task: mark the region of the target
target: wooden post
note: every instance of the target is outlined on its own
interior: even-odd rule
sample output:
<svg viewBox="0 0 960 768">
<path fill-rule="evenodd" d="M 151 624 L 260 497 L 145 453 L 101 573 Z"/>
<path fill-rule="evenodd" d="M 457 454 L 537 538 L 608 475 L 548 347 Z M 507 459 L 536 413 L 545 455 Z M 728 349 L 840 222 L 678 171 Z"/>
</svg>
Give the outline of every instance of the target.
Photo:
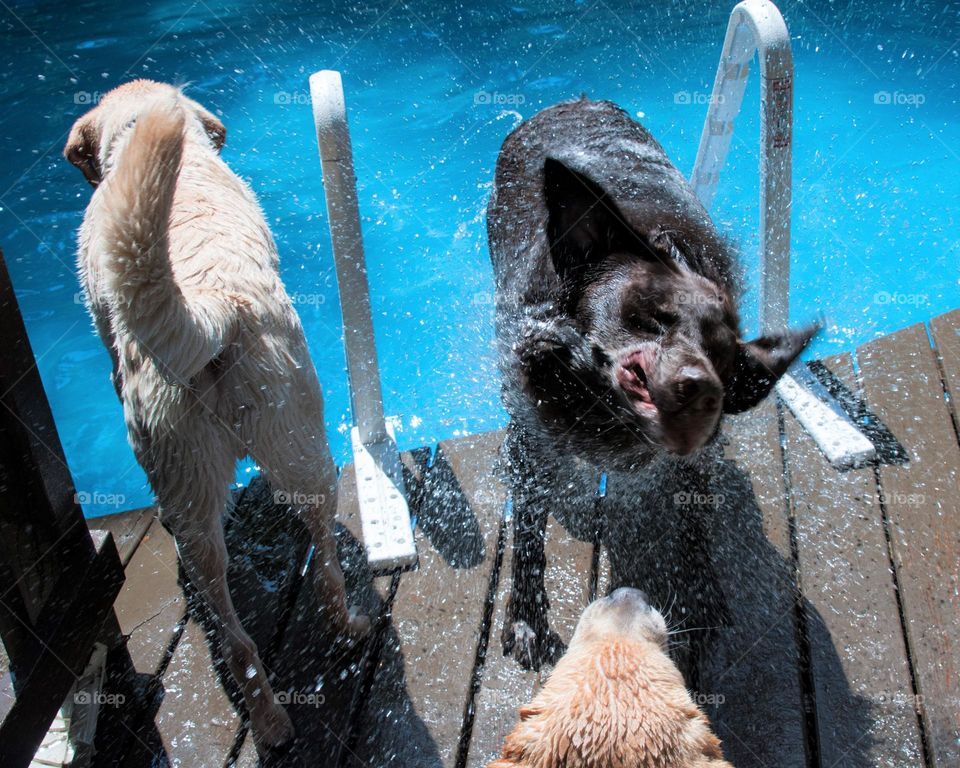
<svg viewBox="0 0 960 768">
<path fill-rule="evenodd" d="M 84 671 L 96 641 L 105 644 L 110 655 L 112 678 L 124 691 L 124 715 L 132 719 L 149 709 L 136 699 L 140 689 L 112 605 L 125 576 L 114 542 L 109 535 L 95 545 L 83 518 L 3 257 L 0 252 L 0 410 L 0 575 L 0 632 L 9 658 L 16 699 L 0 725 L 0 765 L 11 768 L 28 765 L 77 677 Z M 109 743 L 125 747 L 129 734 Z"/>
</svg>

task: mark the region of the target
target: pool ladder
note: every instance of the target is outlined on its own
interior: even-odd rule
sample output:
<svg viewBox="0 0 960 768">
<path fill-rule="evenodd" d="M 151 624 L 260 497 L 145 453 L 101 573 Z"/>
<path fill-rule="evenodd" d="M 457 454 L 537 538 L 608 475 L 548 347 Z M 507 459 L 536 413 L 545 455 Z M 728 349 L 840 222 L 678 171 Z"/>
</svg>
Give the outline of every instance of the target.
<svg viewBox="0 0 960 768">
<path fill-rule="evenodd" d="M 776 6 L 767 0 L 745 0 L 734 7 L 730 17 L 691 180 L 697 197 L 709 209 L 716 193 L 720 174 L 730 149 L 734 124 L 743 100 L 751 61 L 757 52 L 761 76 L 760 237 L 761 267 L 759 294 L 761 331 L 770 332 L 786 327 L 789 317 L 789 285 L 792 169 L 793 63 L 789 35 L 783 18 Z M 877 450 L 836 401 L 802 363 L 797 362 L 778 383 L 777 392 L 834 467 L 840 468 L 860 465 L 874 458 Z"/>
<path fill-rule="evenodd" d="M 384 414 L 350 140 L 341 77 L 337 71 L 327 70 L 312 74 L 310 84 L 342 313 L 354 425 L 351 432 L 362 533 L 371 570 L 376 574 L 414 566 L 417 560 L 407 493 L 394 432 Z M 793 62 L 787 27 L 777 7 L 767 0 L 743 0 L 731 13 L 692 177 L 694 191 L 707 209 L 712 203 L 731 144 L 734 121 L 741 108 L 751 60 L 758 52 L 761 74 L 760 323 L 764 332 L 786 327 L 789 317 L 790 223 L 791 211 Z M 799 362 L 778 383 L 777 392 L 834 467 L 860 466 L 876 456 L 875 448 L 821 383 Z"/>
<path fill-rule="evenodd" d="M 392 425 L 385 419 L 361 230 L 351 143 L 346 116 L 344 96 L 340 72 L 325 69 L 310 76 L 310 87 L 341 306 L 353 421 L 351 436 L 360 516 L 365 549 L 371 571 L 376 574 L 414 567 L 418 560 L 402 466 Z"/>
</svg>

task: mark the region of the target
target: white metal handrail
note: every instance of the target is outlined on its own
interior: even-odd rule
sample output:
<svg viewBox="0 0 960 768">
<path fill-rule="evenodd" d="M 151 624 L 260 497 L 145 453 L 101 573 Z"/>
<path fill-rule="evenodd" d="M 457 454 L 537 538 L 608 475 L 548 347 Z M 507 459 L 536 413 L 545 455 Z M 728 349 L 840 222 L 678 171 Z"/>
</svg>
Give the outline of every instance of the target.
<svg viewBox="0 0 960 768">
<path fill-rule="evenodd" d="M 791 209 L 793 64 L 789 35 L 783 18 L 774 4 L 765 0 L 746 0 L 737 5 L 731 14 L 693 173 L 693 183 L 696 194 L 707 208 L 711 205 L 732 140 L 733 122 L 740 110 L 754 52 L 759 54 L 761 82 L 761 200 L 760 247 L 764 265 L 759 294 L 761 329 L 768 332 L 787 325 L 789 310 L 789 266 Z"/>
<path fill-rule="evenodd" d="M 351 433 L 362 531 L 369 564 L 374 572 L 413 566 L 417 556 L 401 462 L 392 429 L 385 419 L 359 213 L 351 145 L 340 72 L 325 69 L 310 76 L 310 87 L 340 299 L 354 424 Z"/>
<path fill-rule="evenodd" d="M 787 326 L 789 317 L 793 96 L 793 62 L 788 29 L 777 7 L 767 0 L 743 0 L 731 13 L 692 176 L 694 191 L 708 209 L 715 197 L 720 175 L 730 149 L 735 119 L 740 112 L 753 53 L 758 53 L 761 78 L 760 240 L 761 268 L 759 291 L 761 330 L 768 333 Z M 822 387 L 818 387 L 804 366 L 796 365 L 777 385 L 778 393 L 835 467 L 861 464 L 877 455 L 873 444 L 861 433 L 838 404 Z"/>
</svg>

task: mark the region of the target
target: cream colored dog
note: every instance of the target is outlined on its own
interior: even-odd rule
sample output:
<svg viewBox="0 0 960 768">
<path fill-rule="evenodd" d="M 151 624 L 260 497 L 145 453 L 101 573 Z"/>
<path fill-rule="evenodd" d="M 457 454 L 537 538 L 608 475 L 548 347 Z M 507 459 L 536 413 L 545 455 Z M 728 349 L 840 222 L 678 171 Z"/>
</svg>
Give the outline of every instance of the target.
<svg viewBox="0 0 960 768">
<path fill-rule="evenodd" d="M 732 768 L 722 757 L 719 740 L 711 732 L 708 720 L 691 699 L 678 670 L 664 651 L 668 633 L 663 617 L 647 603 L 642 591 L 623 588 L 589 605 L 581 617 L 570 646 L 533 702 L 520 709 L 521 721 L 506 739 L 501 758 L 487 768 Z"/>
<path fill-rule="evenodd" d="M 280 279 L 276 246 L 254 195 L 219 157 L 226 129 L 216 117 L 172 86 L 139 79 L 116 88 L 73 126 L 64 153 L 95 188 L 79 232 L 79 269 L 88 307 L 114 362 L 114 383 L 123 406 L 130 442 L 157 496 L 162 521 L 172 531 L 185 571 L 220 622 L 224 657 L 242 690 L 258 743 L 277 746 L 293 736 L 292 722 L 274 696 L 253 641 L 241 627 L 226 582 L 227 555 L 221 522 L 237 459 L 251 455 L 303 516 L 315 543 L 314 584 L 330 619 L 339 630 L 355 636 L 367 631 L 369 619 L 349 614 L 333 533 L 338 478 L 325 437 L 321 391 L 300 323 Z"/>
</svg>

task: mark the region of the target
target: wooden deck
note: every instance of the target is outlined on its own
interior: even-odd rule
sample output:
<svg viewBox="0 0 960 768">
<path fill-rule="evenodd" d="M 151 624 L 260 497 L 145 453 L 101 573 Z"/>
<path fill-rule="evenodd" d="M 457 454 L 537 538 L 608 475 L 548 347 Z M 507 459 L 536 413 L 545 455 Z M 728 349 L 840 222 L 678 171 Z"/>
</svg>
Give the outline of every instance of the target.
<svg viewBox="0 0 960 768">
<path fill-rule="evenodd" d="M 816 372 L 866 427 L 884 455 L 876 465 L 839 473 L 830 467 L 795 420 L 772 400 L 726 424 L 726 457 L 690 501 L 705 515 L 678 514 L 673 494 L 691 490 L 658 487 L 642 498 L 620 499 L 614 486 L 596 507 L 607 523 L 600 543 L 578 540 L 552 519 L 547 542 L 552 627 L 567 640 L 594 584 L 601 594 L 612 584 L 636 583 L 690 632 L 676 635 L 694 691 L 711 715 L 732 764 L 743 766 L 869 766 L 949 768 L 960 765 L 960 465 L 956 405 L 960 392 L 960 309 L 815 366 Z M 499 637 L 510 580 L 511 526 L 504 518 L 506 493 L 492 472 L 502 434 L 490 433 L 447 442 L 405 455 L 417 518 L 418 570 L 371 579 L 359 543 L 352 466 L 341 477 L 340 546 L 352 596 L 380 618 L 374 636 L 364 647 L 341 646 L 312 621 L 317 609 L 301 575 L 308 549 L 304 531 L 288 512 L 273 507 L 268 489 L 257 483 L 244 491 L 228 526 L 232 562 L 229 578 L 238 609 L 276 679 L 275 691 L 289 691 L 299 738 L 291 749 L 263 760 L 266 765 L 434 766 L 479 768 L 492 758 L 539 679 L 501 654 Z M 232 702 L 237 700 L 208 641 L 202 617 L 180 588 L 173 542 L 147 509 L 90 522 L 115 534 L 128 577 L 116 607 L 138 671 L 158 674 L 166 691 L 157 719 L 159 738 L 143 742 L 142 765 L 159 754 L 182 766 L 256 765 L 258 759 Z M 690 600 L 705 590 L 715 597 L 710 629 L 682 623 L 705 620 Z M 613 518 L 626 505 L 637 513 L 634 521 Z M 702 521 L 693 537 L 685 521 L 690 516 Z"/>
</svg>

